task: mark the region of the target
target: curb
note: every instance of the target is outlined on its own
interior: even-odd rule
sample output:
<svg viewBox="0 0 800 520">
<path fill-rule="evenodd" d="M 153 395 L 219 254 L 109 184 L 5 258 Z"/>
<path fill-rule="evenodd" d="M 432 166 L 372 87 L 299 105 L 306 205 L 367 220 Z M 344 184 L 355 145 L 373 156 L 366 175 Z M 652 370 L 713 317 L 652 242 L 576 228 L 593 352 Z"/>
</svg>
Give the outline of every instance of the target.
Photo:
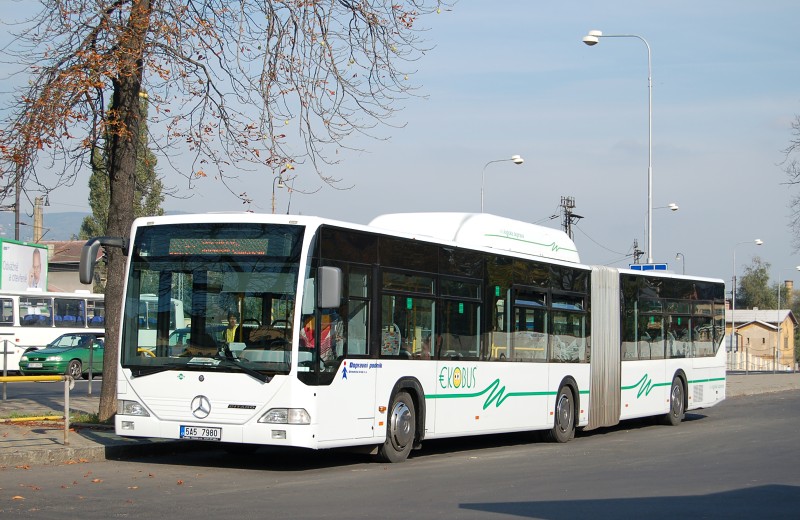
<svg viewBox="0 0 800 520">
<path fill-rule="evenodd" d="M 97 446 L 81 448 L 74 448 L 62 446 L 58 446 L 51 449 L 42 449 L 19 451 L 7 453 L 0 453 L 0 467 L 14 467 L 30 465 L 41 465 L 56 464 L 79 463 L 97 461 L 106 459 L 106 446 Z"/>
<path fill-rule="evenodd" d="M 137 439 L 128 444 L 101 445 L 77 448 L 61 445 L 56 445 L 52 448 L 45 448 L 29 450 L 22 450 L 0 453 L 0 467 L 14 467 L 31 465 L 73 464 L 110 460 L 119 460 L 143 457 L 168 455 L 186 451 L 191 451 L 203 449 L 209 447 L 201 442 L 152 439 Z"/>
</svg>

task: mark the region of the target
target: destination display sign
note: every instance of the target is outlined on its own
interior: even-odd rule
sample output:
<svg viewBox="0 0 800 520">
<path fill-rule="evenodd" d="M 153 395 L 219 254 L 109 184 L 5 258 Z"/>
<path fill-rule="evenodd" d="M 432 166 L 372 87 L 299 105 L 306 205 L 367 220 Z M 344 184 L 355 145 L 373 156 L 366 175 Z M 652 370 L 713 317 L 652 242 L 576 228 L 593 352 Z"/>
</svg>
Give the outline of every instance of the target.
<svg viewBox="0 0 800 520">
<path fill-rule="evenodd" d="M 170 238 L 169 255 L 267 255 L 268 239 L 225 238 L 227 239 L 202 238 Z"/>
</svg>

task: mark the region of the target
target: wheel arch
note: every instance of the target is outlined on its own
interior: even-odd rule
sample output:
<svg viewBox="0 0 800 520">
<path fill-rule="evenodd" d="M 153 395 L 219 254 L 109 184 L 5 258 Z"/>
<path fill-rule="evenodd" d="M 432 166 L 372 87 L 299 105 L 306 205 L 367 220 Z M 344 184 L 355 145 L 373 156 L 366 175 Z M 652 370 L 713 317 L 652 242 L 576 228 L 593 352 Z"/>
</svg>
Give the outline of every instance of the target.
<svg viewBox="0 0 800 520">
<path fill-rule="evenodd" d="M 683 369 L 678 368 L 675 372 L 670 380 L 670 385 L 675 378 L 678 378 L 680 380 L 683 387 L 683 391 L 684 411 L 688 410 L 688 379 Z"/>
<path fill-rule="evenodd" d="M 419 443 L 424 439 L 425 429 L 426 407 L 425 393 L 420 382 L 417 378 L 410 376 L 405 376 L 396 381 L 390 393 L 388 402 L 390 405 L 394 398 L 399 392 L 403 391 L 409 394 L 414 404 L 415 410 L 415 437 L 414 448 L 418 447 Z"/>
<path fill-rule="evenodd" d="M 558 399 L 558 393 L 562 388 L 566 386 L 570 388 L 573 394 L 573 405 L 574 407 L 573 412 L 577 426 L 579 414 L 581 408 L 579 387 L 577 381 L 570 375 L 568 375 L 563 377 L 558 386 L 555 399 Z"/>
</svg>

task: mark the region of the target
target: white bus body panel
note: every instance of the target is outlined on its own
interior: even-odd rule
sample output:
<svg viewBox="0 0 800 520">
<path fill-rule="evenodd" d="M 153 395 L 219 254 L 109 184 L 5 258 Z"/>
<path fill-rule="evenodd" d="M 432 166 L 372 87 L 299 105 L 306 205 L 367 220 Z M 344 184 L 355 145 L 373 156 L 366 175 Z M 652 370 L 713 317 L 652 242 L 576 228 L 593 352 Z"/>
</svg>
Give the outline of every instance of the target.
<svg viewBox="0 0 800 520">
<path fill-rule="evenodd" d="M 689 388 L 687 393 L 689 405 L 688 410 L 713 406 L 726 399 L 726 351 L 724 346 L 720 346 L 715 357 L 692 358 L 693 374 L 689 382 Z"/>
<path fill-rule="evenodd" d="M 622 361 L 621 378 L 621 399 L 620 416 L 621 420 L 654 415 L 665 413 L 669 410 L 669 402 L 668 398 L 672 377 L 667 381 L 664 359 L 658 360 L 648 360 Z"/>
<path fill-rule="evenodd" d="M 576 246 L 566 233 L 562 231 L 485 213 L 399 213 L 378 216 L 368 224 L 373 227 L 454 242 L 465 246 L 484 247 L 576 263 L 580 261 Z"/>
</svg>

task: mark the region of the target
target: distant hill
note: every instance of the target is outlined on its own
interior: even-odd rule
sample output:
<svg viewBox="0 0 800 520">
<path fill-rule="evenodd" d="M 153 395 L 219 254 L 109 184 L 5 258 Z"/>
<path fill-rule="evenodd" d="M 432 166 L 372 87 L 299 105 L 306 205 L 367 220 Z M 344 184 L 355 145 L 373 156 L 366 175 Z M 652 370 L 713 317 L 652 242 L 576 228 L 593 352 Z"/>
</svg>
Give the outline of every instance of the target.
<svg viewBox="0 0 800 520">
<path fill-rule="evenodd" d="M 69 212 L 49 213 L 45 207 L 43 219 L 43 235 L 42 240 L 49 241 L 69 240 L 74 236 L 78 235 L 82 221 L 90 213 L 80 212 Z M 0 236 L 13 239 L 15 234 L 15 217 L 13 212 L 0 212 Z M 20 218 L 20 241 L 31 241 L 33 236 L 33 218 L 23 213 Z"/>
<path fill-rule="evenodd" d="M 58 212 L 48 213 L 45 208 L 43 219 L 43 241 L 62 241 L 70 240 L 78 235 L 83 219 L 90 214 L 86 212 Z M 14 212 L 0 212 L 0 237 L 13 239 L 15 234 Z M 27 215 L 21 215 L 20 236 L 20 241 L 33 241 L 33 218 Z M 168 214 L 172 215 L 185 214 L 181 211 L 169 211 Z"/>
</svg>

